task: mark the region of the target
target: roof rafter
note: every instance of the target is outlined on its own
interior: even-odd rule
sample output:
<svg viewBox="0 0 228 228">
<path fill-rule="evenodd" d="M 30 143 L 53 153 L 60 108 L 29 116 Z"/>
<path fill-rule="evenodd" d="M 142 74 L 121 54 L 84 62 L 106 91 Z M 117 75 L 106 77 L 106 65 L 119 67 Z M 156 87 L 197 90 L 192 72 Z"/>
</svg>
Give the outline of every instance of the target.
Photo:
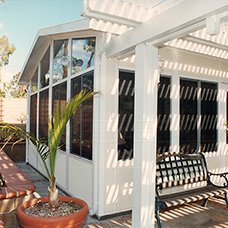
<svg viewBox="0 0 228 228">
<path fill-rule="evenodd" d="M 151 42 L 156 46 L 178 37 L 184 36 L 205 26 L 206 22 L 206 18 L 212 15 L 217 14 L 224 12 L 228 10 L 228 4 L 227 0 L 195 0 L 193 5 L 191 1 L 183 1 L 166 10 L 162 12 L 158 15 L 153 17 L 147 21 L 126 32 L 120 36 L 111 41 L 107 49 L 106 53 L 107 57 L 114 58 L 122 58 L 121 54 L 126 57 L 126 53 L 134 51 L 136 45 L 147 41 Z M 170 20 L 167 18 L 172 18 Z"/>
<path fill-rule="evenodd" d="M 226 45 L 221 44 L 219 43 L 206 40 L 199 38 L 189 35 L 190 36 L 186 36 L 184 39 L 192 42 L 208 46 L 213 47 L 219 49 L 228 51 L 228 46 Z"/>
<path fill-rule="evenodd" d="M 171 41 L 165 43 L 163 46 L 166 46 L 175 48 L 188 51 L 191 52 L 193 52 L 205 55 L 227 60 L 228 58 L 228 46 L 223 45 L 209 41 L 204 40 L 200 38 L 197 38 L 189 36 L 182 39 L 175 39 Z"/>
</svg>

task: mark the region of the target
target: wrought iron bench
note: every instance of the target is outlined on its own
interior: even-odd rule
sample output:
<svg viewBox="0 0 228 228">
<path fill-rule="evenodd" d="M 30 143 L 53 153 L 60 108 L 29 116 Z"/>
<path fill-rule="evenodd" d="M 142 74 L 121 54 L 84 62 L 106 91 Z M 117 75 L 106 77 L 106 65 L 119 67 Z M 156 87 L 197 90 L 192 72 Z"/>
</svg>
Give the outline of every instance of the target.
<svg viewBox="0 0 228 228">
<path fill-rule="evenodd" d="M 204 200 L 202 206 L 206 207 L 207 202 L 209 197 L 215 197 L 224 199 L 228 208 L 228 199 L 227 195 L 228 191 L 228 172 L 224 173 L 216 174 L 210 172 L 207 168 L 207 164 L 204 156 L 202 153 L 192 154 L 186 154 L 173 152 L 162 154 L 157 156 L 156 184 L 156 200 L 155 209 L 157 222 L 157 226 L 161 228 L 161 224 L 159 214 L 160 209 L 166 209 L 170 207 L 179 205 L 187 203 L 195 202 L 200 200 Z M 162 196 L 159 195 L 159 191 L 166 188 L 194 183 L 199 182 L 205 183 L 206 186 L 196 188 L 166 195 Z M 213 183 L 213 177 L 219 179 L 217 184 Z M 225 197 L 221 197 L 222 193 Z"/>
</svg>

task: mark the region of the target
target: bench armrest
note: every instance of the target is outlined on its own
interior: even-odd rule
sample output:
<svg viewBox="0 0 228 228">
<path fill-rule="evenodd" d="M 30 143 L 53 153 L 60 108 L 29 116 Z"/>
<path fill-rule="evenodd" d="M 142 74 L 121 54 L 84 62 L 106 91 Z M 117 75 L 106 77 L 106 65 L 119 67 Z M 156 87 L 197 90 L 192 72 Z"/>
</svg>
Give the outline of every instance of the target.
<svg viewBox="0 0 228 228">
<path fill-rule="evenodd" d="M 212 185 L 219 188 L 224 188 L 228 187 L 228 172 L 222 173 L 214 173 L 208 172 L 208 184 L 211 185 Z M 213 183 L 211 179 L 213 176 L 219 176 L 221 180 L 222 184 L 223 185 L 218 185 Z"/>
</svg>

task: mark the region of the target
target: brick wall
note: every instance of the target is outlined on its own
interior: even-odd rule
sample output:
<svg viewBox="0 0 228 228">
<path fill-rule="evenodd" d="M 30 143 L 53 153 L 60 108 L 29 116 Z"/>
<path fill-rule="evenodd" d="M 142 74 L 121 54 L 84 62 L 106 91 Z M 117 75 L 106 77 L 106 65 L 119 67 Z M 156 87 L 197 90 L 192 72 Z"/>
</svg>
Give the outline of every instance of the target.
<svg viewBox="0 0 228 228">
<path fill-rule="evenodd" d="M 4 149 L 4 151 L 10 158 L 13 162 L 21 162 L 25 161 L 26 151 L 26 142 L 22 142 L 15 144 L 12 148 L 13 143 L 11 142 L 9 142 Z M 4 144 L 5 143 L 0 143 L 0 149 Z"/>
</svg>

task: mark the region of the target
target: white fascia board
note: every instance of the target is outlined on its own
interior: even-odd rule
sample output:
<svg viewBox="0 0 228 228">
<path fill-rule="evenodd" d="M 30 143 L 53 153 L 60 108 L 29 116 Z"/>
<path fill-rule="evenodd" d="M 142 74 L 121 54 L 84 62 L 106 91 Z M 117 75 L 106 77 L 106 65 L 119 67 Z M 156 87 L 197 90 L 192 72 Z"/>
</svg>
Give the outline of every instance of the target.
<svg viewBox="0 0 228 228">
<path fill-rule="evenodd" d="M 24 64 L 22 68 L 20 76 L 18 80 L 18 84 L 27 84 L 33 75 L 36 69 L 37 65 L 42 57 L 47 48 L 48 44 L 49 45 L 51 38 L 52 37 L 41 37 L 37 35 L 35 40 L 31 48 Z"/>
<path fill-rule="evenodd" d="M 90 29 L 90 19 L 84 18 L 86 19 L 82 19 L 62 24 L 46 28 L 39 30 L 37 34 L 35 39 L 24 64 L 18 81 L 19 84 L 27 84 L 33 75 L 39 62 L 41 59 L 49 44 L 52 39 L 52 36 L 56 36 L 55 35 L 80 31 L 86 30 Z"/>
<path fill-rule="evenodd" d="M 212 15 L 221 13 L 228 10 L 228 0 L 197 0 L 193 1 L 185 0 L 170 8 L 156 16 L 130 30 L 111 41 L 107 49 L 106 53 L 107 57 L 112 58 L 116 57 L 121 59 L 121 55 L 126 53 L 134 49 L 136 45 L 147 41 L 152 42 L 156 46 L 167 41 L 167 37 L 171 39 L 177 38 L 181 36 L 186 35 L 202 27 L 206 22 L 206 18 Z M 175 33 L 175 37 L 171 37 L 173 33 Z"/>
<path fill-rule="evenodd" d="M 60 34 L 74 32 L 80 31 L 87 30 L 89 29 L 90 19 L 86 18 L 84 18 L 82 19 L 77 20 L 70 22 L 66 22 L 68 23 L 61 24 L 46 28 L 39 30 L 39 36 L 44 36 Z"/>
</svg>

